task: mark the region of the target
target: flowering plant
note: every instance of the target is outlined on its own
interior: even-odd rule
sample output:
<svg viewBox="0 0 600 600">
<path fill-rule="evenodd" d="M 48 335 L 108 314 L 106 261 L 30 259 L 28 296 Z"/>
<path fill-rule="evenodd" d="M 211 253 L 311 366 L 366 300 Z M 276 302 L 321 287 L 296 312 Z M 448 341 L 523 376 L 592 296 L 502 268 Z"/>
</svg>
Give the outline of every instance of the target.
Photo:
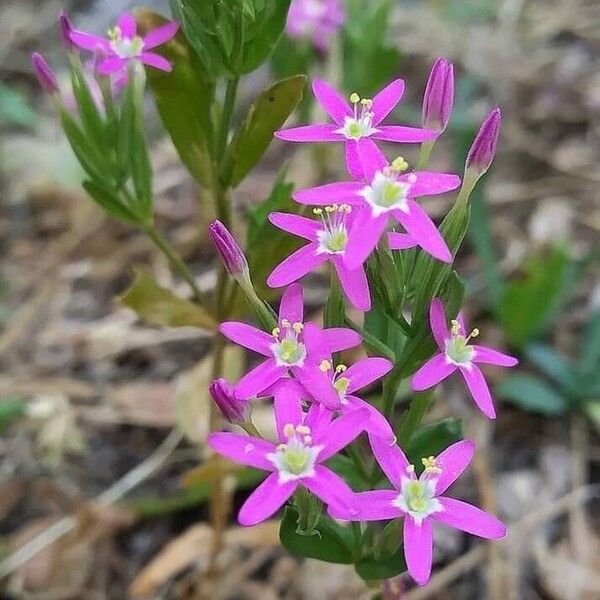
<svg viewBox="0 0 600 600">
<path fill-rule="evenodd" d="M 430 439 L 417 445 L 422 418 L 433 399 L 433 387 L 459 370 L 476 404 L 489 419 L 496 417 L 491 395 L 479 363 L 512 367 L 518 361 L 502 352 L 470 343 L 479 330 L 468 333 L 461 307 L 465 287 L 452 265 L 469 224 L 470 194 L 493 160 L 500 127 L 500 109 L 490 111 L 471 147 L 463 176 L 428 170 L 429 157 L 452 112 L 454 81 L 453 65 L 442 58 L 435 63 L 424 94 L 421 127 L 387 123 L 404 92 L 405 81 L 396 78 L 371 99 L 352 92 L 348 99 L 322 79 L 312 81 L 313 94 L 333 122 L 282 128 L 302 98 L 303 75 L 282 80 L 260 94 L 236 127 L 232 129 L 239 79 L 267 60 L 287 24 L 289 35 L 310 33 L 323 52 L 327 32 L 342 25 L 344 14 L 337 2 L 293 2 L 276 0 L 200 3 L 178 0 L 172 4 L 177 24 L 147 10 L 121 16 L 106 38 L 76 30 L 62 14 L 59 27 L 69 53 L 76 110 L 68 108 L 52 70 L 38 53 L 32 61 L 43 89 L 51 96 L 71 145 L 85 172 L 84 189 L 106 213 L 145 232 L 191 289 L 187 299 L 157 285 L 146 275 L 135 282 L 122 301 L 157 325 L 202 327 L 214 332 L 212 383 L 204 391 L 214 399 L 209 445 L 216 454 L 268 474 L 246 500 L 237 517 L 242 525 L 252 525 L 273 516 L 285 504 L 280 541 L 294 554 L 353 565 L 364 580 L 385 580 L 406 570 L 419 585 L 428 582 L 433 558 L 432 522 L 439 522 L 484 538 L 502 538 L 506 528 L 495 516 L 444 494 L 470 463 L 476 447 L 455 428 L 450 434 L 438 423 L 429 426 Z M 143 92 L 148 81 L 161 118 L 185 166 L 210 200 L 204 207 L 219 216 L 208 229 L 222 263 L 215 290 L 209 294 L 157 228 L 153 208 L 152 168 L 143 129 Z M 274 137 L 290 142 L 344 144 L 347 175 L 341 180 L 294 191 L 279 178 L 270 197 L 252 215 L 246 253 L 237 242 L 230 195 L 261 158 Z M 331 279 L 322 325 L 309 317 L 299 279 L 327 264 Z M 237 382 L 223 378 L 227 339 L 261 357 Z M 218 460 L 211 507 L 216 552 L 229 507 Z M 438 230 L 418 199 L 459 189 L 456 199 Z M 257 430 L 252 420 L 252 406 L 259 399 L 267 399 L 274 407 L 276 440 Z M 398 153 L 389 159 L 383 144 L 420 143 L 420 157 L 414 170 Z M 102 98 L 99 104 L 94 98 L 87 70 L 91 69 Z M 346 366 L 349 348 L 366 354 Z M 268 303 L 283 288 L 277 314 Z M 246 431 L 221 432 L 223 422 Z M 81 61 L 81 50 L 94 56 L 91 65 Z M 247 307 L 257 324 L 242 321 Z M 296 237 L 306 241 L 300 248 L 292 245 Z"/>
</svg>

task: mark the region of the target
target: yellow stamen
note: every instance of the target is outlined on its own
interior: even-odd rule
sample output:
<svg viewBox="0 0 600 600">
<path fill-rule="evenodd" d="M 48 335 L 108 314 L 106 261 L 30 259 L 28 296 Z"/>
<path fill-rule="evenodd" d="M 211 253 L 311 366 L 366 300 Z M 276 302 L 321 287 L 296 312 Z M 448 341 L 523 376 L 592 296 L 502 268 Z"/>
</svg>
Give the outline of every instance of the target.
<svg viewBox="0 0 600 600">
<path fill-rule="evenodd" d="M 358 95 L 359 94 L 355 92 L 350 95 L 350 102 L 354 104 L 359 102 L 360 100 L 360 96 Z"/>
<path fill-rule="evenodd" d="M 311 428 L 305 425 L 298 425 L 296 428 L 296 432 L 297 432 L 302 435 L 309 435 L 311 432 Z"/>
<path fill-rule="evenodd" d="M 460 331 L 461 327 L 460 328 L 460 324 L 457 320 L 453 319 L 452 321 L 451 319 L 451 332 L 453 335 L 457 335 Z"/>
<path fill-rule="evenodd" d="M 284 427 L 283 431 L 285 436 L 289 438 L 294 436 L 295 434 L 295 429 L 293 424 L 289 423 L 284 426 Z"/>
<path fill-rule="evenodd" d="M 292 326 L 293 330 L 298 334 L 302 332 L 304 325 L 303 327 L 303 323 L 299 322 L 295 322 Z"/>
<path fill-rule="evenodd" d="M 279 327 L 275 327 L 272 331 L 272 336 L 276 338 L 279 336 L 280 332 L 281 331 Z"/>
<path fill-rule="evenodd" d="M 406 472 L 410 474 L 413 474 L 415 471 L 415 466 L 411 464 L 409 464 L 406 468 Z"/>
<path fill-rule="evenodd" d="M 407 170 L 409 166 L 407 162 L 402 156 L 398 156 L 392 163 L 392 167 L 394 171 L 401 172 Z"/>
<path fill-rule="evenodd" d="M 286 328 L 290 328 L 291 326 L 290 321 L 286 319 L 282 319 L 281 322 L 282 327 Z"/>
<path fill-rule="evenodd" d="M 345 372 L 347 370 L 347 366 L 343 364 L 339 364 L 336 368 L 335 370 L 337 374 Z"/>
<path fill-rule="evenodd" d="M 313 208 L 312 212 L 314 212 L 312 213 L 318 216 L 323 214 L 323 209 L 319 208 Z"/>
<path fill-rule="evenodd" d="M 320 363 L 319 368 L 322 372 L 326 372 L 330 370 L 332 367 L 331 362 L 325 359 Z"/>
</svg>

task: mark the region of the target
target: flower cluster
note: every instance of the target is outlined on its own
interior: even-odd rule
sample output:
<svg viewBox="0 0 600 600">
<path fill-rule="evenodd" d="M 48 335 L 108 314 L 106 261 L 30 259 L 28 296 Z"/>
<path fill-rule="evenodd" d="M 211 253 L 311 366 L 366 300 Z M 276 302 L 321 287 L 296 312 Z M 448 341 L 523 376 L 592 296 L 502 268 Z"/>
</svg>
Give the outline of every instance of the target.
<svg viewBox="0 0 600 600">
<path fill-rule="evenodd" d="M 277 138 L 298 142 L 344 142 L 350 180 L 296 191 L 292 197 L 298 204 L 312 206 L 312 217 L 273 211 L 268 218 L 278 228 L 307 242 L 276 267 L 266 280 L 270 287 L 285 287 L 276 323 L 270 332 L 239 322 L 223 322 L 219 330 L 225 337 L 261 356 L 261 362 L 244 375 L 234 388 L 217 381 L 210 389 L 226 420 L 244 426 L 249 423 L 251 402 L 257 398 L 272 398 L 278 438 L 276 443 L 237 433 L 212 433 L 208 442 L 216 452 L 241 463 L 270 473 L 246 501 L 238 516 L 241 525 L 253 525 L 273 515 L 301 486 L 325 503 L 329 515 L 337 520 L 362 522 L 403 519 L 405 553 L 408 570 L 416 582 L 423 585 L 429 578 L 432 562 L 432 522 L 436 521 L 485 538 L 501 538 L 506 528 L 498 519 L 467 503 L 443 495 L 469 464 L 474 454 L 474 443 L 464 440 L 451 445 L 437 457 L 424 457 L 421 465 L 412 465 L 396 441 L 393 424 L 371 403 L 355 394 L 389 374 L 395 366 L 387 358 L 369 357 L 348 366 L 334 362 L 340 352 L 358 346 L 363 339 L 354 330 L 341 327 L 325 328 L 305 320 L 302 289 L 297 280 L 328 261 L 336 273 L 346 298 L 357 310 L 368 311 L 373 303 L 364 264 L 377 249 L 400 250 L 417 246 L 437 260 L 452 263 L 452 254 L 440 232 L 416 199 L 443 193 L 459 188 L 461 180 L 457 175 L 423 170 L 411 172 L 403 157 L 389 162 L 376 142 L 432 142 L 445 129 L 450 116 L 454 86 L 452 65 L 441 58 L 433 68 L 423 102 L 423 124 L 430 129 L 381 124 L 400 100 L 404 89 L 403 80 L 395 80 L 371 100 L 352 94 L 348 103 L 324 81 L 314 81 L 313 93 L 334 122 L 277 131 Z M 480 333 L 476 329 L 468 333 L 462 313 L 449 322 L 441 298 L 433 298 L 430 307 L 430 328 L 440 352 L 424 363 L 411 378 L 413 390 L 427 390 L 457 370 L 462 374 L 477 405 L 488 418 L 495 418 L 491 395 L 477 362 L 512 367 L 518 361 L 498 351 L 469 342 Z M 356 492 L 324 462 L 349 445 L 363 432 L 367 435 L 372 453 L 392 487 Z M 498 131 L 494 111 L 478 136 L 467 168 L 484 170 L 488 168 Z M 227 237 L 212 235 L 226 266 L 243 253 Z"/>
</svg>

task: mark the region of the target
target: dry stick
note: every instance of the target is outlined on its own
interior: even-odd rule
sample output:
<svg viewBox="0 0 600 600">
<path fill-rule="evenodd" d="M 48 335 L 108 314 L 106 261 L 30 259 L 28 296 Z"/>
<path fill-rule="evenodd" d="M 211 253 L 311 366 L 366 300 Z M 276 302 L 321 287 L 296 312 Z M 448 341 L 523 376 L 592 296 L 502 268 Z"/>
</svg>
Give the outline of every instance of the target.
<svg viewBox="0 0 600 600">
<path fill-rule="evenodd" d="M 582 487 L 573 491 L 552 503 L 545 508 L 531 512 L 509 527 L 507 542 L 517 536 L 522 537 L 530 534 L 532 530 L 557 517 L 563 513 L 595 496 L 600 495 L 600 484 L 595 484 Z M 427 587 L 412 590 L 403 596 L 401 600 L 426 600 L 444 589 L 456 579 L 472 570 L 485 560 L 488 555 L 484 546 L 479 546 L 464 555 L 431 577 Z"/>
<path fill-rule="evenodd" d="M 149 457 L 95 498 L 95 502 L 104 505 L 109 505 L 118 501 L 161 467 L 182 440 L 183 434 L 174 428 L 170 433 Z M 36 536 L 0 563 L 0 578 L 5 577 L 26 563 L 40 552 L 76 528 L 78 519 L 73 515 L 63 518 Z"/>
</svg>

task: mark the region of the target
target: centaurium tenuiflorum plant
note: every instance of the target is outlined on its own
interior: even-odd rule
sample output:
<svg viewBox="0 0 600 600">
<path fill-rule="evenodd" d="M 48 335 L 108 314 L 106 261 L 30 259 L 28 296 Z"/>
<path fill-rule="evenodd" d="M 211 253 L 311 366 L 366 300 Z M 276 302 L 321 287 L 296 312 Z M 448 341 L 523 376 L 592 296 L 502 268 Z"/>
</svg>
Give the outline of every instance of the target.
<svg viewBox="0 0 600 600">
<path fill-rule="evenodd" d="M 32 57 L 36 74 L 53 101 L 70 144 L 85 173 L 84 188 L 101 209 L 114 218 L 139 229 L 164 254 L 176 274 L 189 285 L 188 298 L 174 294 L 143 273 L 121 299 L 151 323 L 167 326 L 199 326 L 213 333 L 210 374 L 199 394 L 212 399 L 209 444 L 213 451 L 241 464 L 240 479 L 264 470 L 267 478 L 247 497 L 237 518 L 243 526 L 269 519 L 285 506 L 279 534 L 284 546 L 297 555 L 353 565 L 365 581 L 386 580 L 407 571 L 419 585 L 427 583 L 432 563 L 432 520 L 487 538 L 503 537 L 505 528 L 497 519 L 464 502 L 446 497 L 444 492 L 468 465 L 476 448 L 436 422 L 428 424 L 425 443 L 421 421 L 434 397 L 433 387 L 455 370 L 461 370 L 477 404 L 489 418 L 496 414 L 477 362 L 513 367 L 514 359 L 497 351 L 471 344 L 460 312 L 465 287 L 452 265 L 468 226 L 471 190 L 493 161 L 500 125 L 499 108 L 489 114 L 469 153 L 463 178 L 427 169 L 429 157 L 453 110 L 453 64 L 440 58 L 432 69 L 423 102 L 423 127 L 383 124 L 403 96 L 405 81 L 396 78 L 370 100 L 352 92 L 347 99 L 322 79 L 313 80 L 312 92 L 334 122 L 281 129 L 301 99 L 304 76 L 285 78 L 261 93 L 236 125 L 238 84 L 243 76 L 267 61 L 285 27 L 295 21 L 287 0 L 220 0 L 199 5 L 193 0 L 173 1 L 173 22 L 147 10 L 120 17 L 107 37 L 78 31 L 63 13 L 59 31 L 69 55 L 75 110 L 68 110 L 53 72 L 40 55 Z M 182 161 L 202 190 L 202 213 L 216 215 L 209 229 L 219 262 L 214 290 L 201 288 L 194 273 L 158 229 L 153 210 L 153 171 L 144 134 L 143 100 L 146 83 L 153 94 L 160 117 Z M 230 194 L 252 171 L 274 137 L 292 142 L 344 142 L 348 178 L 293 192 L 280 174 L 269 197 L 249 214 L 246 249 L 236 238 Z M 232 501 L 222 485 L 230 464 L 211 454 L 211 521 L 214 532 L 211 567 L 214 574 Z M 315 316 L 315 294 L 305 305 L 301 280 L 307 273 L 329 271 L 329 289 L 322 319 Z M 417 198 L 453 192 L 460 191 L 438 229 Z M 276 439 L 267 439 L 252 421 L 253 405 L 266 402 L 274 407 Z M 388 144 L 421 143 L 420 156 L 414 171 L 394 148 L 393 160 L 387 158 Z M 245 374 L 229 382 L 233 344 L 252 350 Z M 101 91 L 100 107 L 89 83 L 90 74 Z M 218 432 L 223 426 L 243 428 L 244 432 Z M 299 250 L 294 244 L 298 237 L 306 241 Z"/>
</svg>

